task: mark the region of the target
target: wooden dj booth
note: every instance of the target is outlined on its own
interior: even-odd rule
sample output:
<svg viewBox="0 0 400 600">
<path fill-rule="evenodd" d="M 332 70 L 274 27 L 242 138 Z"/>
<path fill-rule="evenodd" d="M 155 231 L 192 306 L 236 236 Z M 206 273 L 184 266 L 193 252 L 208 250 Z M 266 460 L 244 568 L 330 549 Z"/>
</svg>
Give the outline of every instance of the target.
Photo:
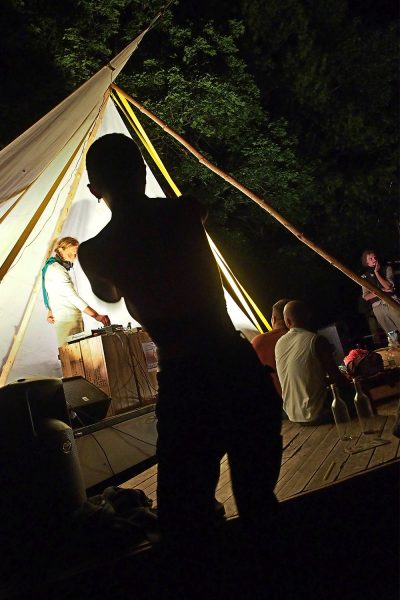
<svg viewBox="0 0 400 600">
<path fill-rule="evenodd" d="M 63 377 L 81 376 L 111 397 L 111 404 L 107 416 L 117 415 L 139 407 L 154 403 L 157 396 L 157 369 L 158 365 L 156 347 L 147 332 L 140 329 L 133 330 L 121 329 L 106 334 L 96 335 L 66 344 L 59 349 L 59 354 L 63 373 Z"/>
<path fill-rule="evenodd" d="M 158 388 L 157 379 L 158 364 L 156 347 L 147 332 L 140 329 L 124 329 L 118 326 L 111 326 L 88 337 L 73 340 L 59 348 L 66 400 L 77 417 L 73 426 L 83 477 L 87 489 L 112 482 L 122 474 L 155 457 L 157 435 L 155 409 Z"/>
</svg>

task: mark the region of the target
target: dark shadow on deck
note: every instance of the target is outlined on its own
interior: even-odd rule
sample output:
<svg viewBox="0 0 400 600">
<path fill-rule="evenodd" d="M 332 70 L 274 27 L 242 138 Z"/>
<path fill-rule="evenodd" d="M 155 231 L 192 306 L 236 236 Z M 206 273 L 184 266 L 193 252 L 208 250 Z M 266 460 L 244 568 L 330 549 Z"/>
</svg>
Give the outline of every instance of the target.
<svg viewBox="0 0 400 600">
<path fill-rule="evenodd" d="M 224 524 L 224 535 L 220 542 L 218 564 L 203 564 L 204 587 L 207 591 L 201 594 L 199 586 L 183 595 L 179 595 L 160 583 L 157 552 L 146 543 L 136 550 L 122 554 L 117 547 L 102 547 L 93 562 L 90 556 L 81 556 L 78 547 L 76 551 L 76 562 L 68 572 L 48 574 L 47 581 L 42 577 L 38 578 L 40 557 L 32 557 L 32 563 L 21 568 L 21 579 L 0 598 L 39 598 L 63 600 L 121 599 L 148 600 L 168 598 L 172 600 L 198 598 L 228 600 L 252 600 L 256 598 L 268 598 L 272 600 L 313 599 L 396 600 L 398 596 L 399 494 L 399 461 L 395 461 L 316 491 L 303 494 L 280 503 L 279 525 L 276 539 L 265 540 L 264 556 L 241 538 L 239 519 L 231 519 Z M 215 579 L 217 572 L 222 570 L 224 574 L 222 587 Z M 66 541 L 60 539 L 60 551 Z M 31 581 L 27 579 L 27 571 L 31 571 Z M 182 570 L 181 575 L 184 580 L 186 571 Z"/>
</svg>

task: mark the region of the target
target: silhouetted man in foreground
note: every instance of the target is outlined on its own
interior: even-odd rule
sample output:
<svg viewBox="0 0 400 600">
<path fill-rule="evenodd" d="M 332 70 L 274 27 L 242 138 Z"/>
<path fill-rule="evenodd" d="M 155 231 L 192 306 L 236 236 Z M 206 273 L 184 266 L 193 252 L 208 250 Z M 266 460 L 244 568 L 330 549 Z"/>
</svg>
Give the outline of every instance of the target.
<svg viewBox="0 0 400 600">
<path fill-rule="evenodd" d="M 206 210 L 193 198 L 150 198 L 145 195 L 145 164 L 135 143 L 128 137 L 112 133 L 97 140 L 87 153 L 87 169 L 92 193 L 98 198 L 103 198 L 112 213 L 112 219 L 96 237 L 79 245 L 79 259 L 96 295 L 104 301 L 115 302 L 124 297 L 129 312 L 148 332 L 159 349 L 159 398 L 157 404 L 158 430 L 158 512 L 161 529 L 166 539 L 192 547 L 197 541 L 205 540 L 215 521 L 214 496 L 219 476 L 220 458 L 228 452 L 233 488 L 242 522 L 257 534 L 269 520 L 276 503 L 273 491 L 279 473 L 281 458 L 281 404 L 252 347 L 234 328 L 227 313 L 219 272 L 208 243 L 203 225 Z"/>
</svg>

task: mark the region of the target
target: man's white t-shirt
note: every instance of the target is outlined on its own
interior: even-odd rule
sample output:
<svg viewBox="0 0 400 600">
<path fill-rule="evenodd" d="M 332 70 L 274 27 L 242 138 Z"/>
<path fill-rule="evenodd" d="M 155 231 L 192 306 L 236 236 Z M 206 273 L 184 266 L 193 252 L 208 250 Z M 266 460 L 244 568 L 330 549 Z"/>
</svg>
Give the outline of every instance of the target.
<svg viewBox="0 0 400 600">
<path fill-rule="evenodd" d="M 277 341 L 275 353 L 277 373 L 282 387 L 283 407 L 290 421 L 299 422 L 308 422 L 317 419 L 323 408 L 326 399 L 327 391 L 326 375 L 315 351 L 315 345 L 318 335 L 302 328 L 292 328 Z"/>
</svg>

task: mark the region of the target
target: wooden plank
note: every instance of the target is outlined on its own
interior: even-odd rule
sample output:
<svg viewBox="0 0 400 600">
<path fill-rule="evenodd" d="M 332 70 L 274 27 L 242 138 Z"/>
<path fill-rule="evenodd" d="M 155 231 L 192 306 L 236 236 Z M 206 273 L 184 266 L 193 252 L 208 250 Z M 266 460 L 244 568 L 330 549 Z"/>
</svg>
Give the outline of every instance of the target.
<svg viewBox="0 0 400 600">
<path fill-rule="evenodd" d="M 386 446 L 381 446 L 350 455 L 350 457 L 341 470 L 338 479 L 342 479 L 350 476 L 356 473 L 366 470 L 372 466 L 372 457 L 379 448 L 382 453 L 389 452 L 391 450 L 384 450 L 387 446 L 391 447 L 391 443 Z M 380 430 L 385 430 L 386 426 L 386 422 L 389 417 L 378 415 L 377 421 L 380 425 Z M 363 434 L 358 443 L 361 444 L 368 442 L 375 437 Z M 395 442 L 396 447 L 399 445 Z"/>
<path fill-rule="evenodd" d="M 296 467 L 296 464 L 293 457 L 297 454 L 291 454 L 289 458 L 285 458 L 285 452 L 282 460 L 282 464 L 279 476 L 278 482 L 275 488 L 275 492 L 280 499 L 280 494 L 281 490 L 284 486 L 294 474 L 294 471 Z M 301 452 L 302 445 L 299 445 L 298 452 Z M 314 434 L 318 429 L 314 428 L 312 432 L 310 432 Z M 306 428 L 299 426 L 303 429 L 311 430 L 310 428 Z M 322 451 L 322 458 L 324 457 L 324 453 Z M 307 440 L 302 443 L 305 444 Z M 300 439 L 299 443 L 302 441 Z"/>
<path fill-rule="evenodd" d="M 399 450 L 400 440 L 392 435 L 392 430 L 395 420 L 395 416 L 391 415 L 387 417 L 385 425 L 382 434 L 382 439 L 388 439 L 392 442 L 386 445 L 375 448 L 374 452 L 368 467 L 369 468 L 379 465 L 394 459 L 396 457 Z"/>
<path fill-rule="evenodd" d="M 301 448 L 310 435 L 316 430 L 318 426 L 304 426 L 297 424 L 294 434 L 290 441 L 284 447 L 283 451 L 282 464 L 294 456 Z"/>
<path fill-rule="evenodd" d="M 219 490 L 227 484 L 231 485 L 231 476 L 230 469 L 226 469 L 223 473 L 221 473 L 216 489 Z"/>
<path fill-rule="evenodd" d="M 140 406 L 139 394 L 136 379 L 134 376 L 134 369 L 130 349 L 125 335 L 121 332 L 117 332 L 113 334 L 98 336 L 101 340 L 112 400 L 111 404 L 115 414 L 120 414 L 132 409 Z M 95 340 L 99 338 L 89 338 Z"/>
<path fill-rule="evenodd" d="M 134 488 L 139 487 L 145 483 L 149 479 L 155 475 L 157 477 L 157 464 L 153 465 L 153 466 L 132 478 L 128 480 L 120 486 L 123 487 Z"/>
<path fill-rule="evenodd" d="M 291 467 L 288 475 L 276 491 L 279 492 L 279 499 L 284 499 L 301 492 L 305 487 L 313 476 L 323 461 L 325 457 L 320 448 L 332 428 L 330 425 L 320 425 L 305 442 L 300 450 L 291 460 Z"/>
<path fill-rule="evenodd" d="M 384 407 L 384 414 L 378 417 L 384 425 L 383 437 L 392 439 L 392 443 L 351 455 L 345 450 L 349 443 L 338 441 L 335 425 L 324 425 L 312 427 L 306 427 L 287 421 L 282 422 L 282 432 L 284 443 L 282 466 L 275 492 L 279 500 L 327 485 L 361 471 L 365 471 L 371 467 L 383 464 L 400 456 L 400 441 L 391 435 L 397 401 Z M 237 516 L 237 508 L 232 489 L 228 457 L 225 455 L 221 460 L 220 475 L 216 492 L 216 499 L 224 504 L 227 518 Z M 157 465 L 153 465 L 150 469 L 126 482 L 125 486 L 143 489 L 156 505 Z M 366 437 L 360 435 L 353 443 L 361 443 Z M 262 506 L 262 497 L 259 504 Z"/>
<path fill-rule="evenodd" d="M 84 339 L 79 342 L 83 359 L 86 379 L 101 390 L 108 395 L 111 395 L 111 391 L 104 356 L 102 340 L 101 336 Z"/>
<path fill-rule="evenodd" d="M 216 497 L 218 501 L 223 503 L 225 505 L 226 502 L 233 496 L 233 492 L 230 478 L 222 485 L 217 487 L 216 493 Z"/>
<path fill-rule="evenodd" d="M 376 448 L 372 448 L 355 454 L 350 454 L 349 458 L 343 466 L 339 474 L 337 479 L 342 479 L 351 475 L 362 471 L 367 470 L 373 454 Z M 374 436 L 368 436 L 362 435 L 359 441 L 359 445 L 369 441 L 370 438 L 374 439 Z"/>
<path fill-rule="evenodd" d="M 293 423 L 289 421 L 283 421 L 282 426 L 281 435 L 282 433 L 282 446 L 284 450 L 290 445 L 299 434 L 300 430 L 300 426 L 296 423 Z"/>
<path fill-rule="evenodd" d="M 134 486 L 130 486 L 135 489 L 139 489 L 143 490 L 146 494 L 149 494 L 155 490 L 155 487 L 157 483 L 157 474 L 154 475 L 139 483 L 136 483 Z"/>
<path fill-rule="evenodd" d="M 224 502 L 225 514 L 226 518 L 230 518 L 234 517 L 238 515 L 238 511 L 236 503 L 233 495 L 232 495 Z M 260 500 L 260 510 L 262 510 L 262 500 Z"/>
<path fill-rule="evenodd" d="M 278 496 L 283 486 L 293 474 L 294 465 L 293 458 L 298 453 L 309 438 L 318 430 L 317 426 L 313 427 L 309 426 L 305 427 L 295 423 L 296 427 L 296 433 L 289 444 L 284 448 L 281 467 L 277 484 L 275 488 L 275 492 Z"/>
<path fill-rule="evenodd" d="M 149 496 L 155 503 L 157 500 L 157 478 L 155 477 L 153 481 L 151 483 L 147 482 L 146 486 L 143 486 L 139 489 L 142 489 L 148 497 Z"/>
<path fill-rule="evenodd" d="M 223 458 L 221 459 L 220 468 L 220 475 L 226 471 L 230 469 L 229 464 L 228 458 L 226 454 L 225 454 Z"/>
<path fill-rule="evenodd" d="M 290 421 L 288 420 L 282 420 L 281 434 L 284 440 L 291 437 L 293 433 L 296 433 L 298 429 L 298 424 Z"/>
<path fill-rule="evenodd" d="M 398 397 L 400 393 L 400 382 L 395 382 L 391 385 L 389 384 L 385 384 L 378 386 L 374 387 L 369 390 L 369 394 L 372 400 L 375 401 L 388 398 L 394 397 Z"/>
<path fill-rule="evenodd" d="M 138 392 L 141 405 L 152 403 L 156 400 L 158 390 L 157 371 L 157 367 L 158 363 L 156 355 L 156 348 L 147 332 L 141 330 L 137 331 L 118 332 L 119 337 L 124 336 L 130 350 L 132 365 L 134 370 L 133 374 Z"/>
<path fill-rule="evenodd" d="M 343 466 L 347 461 L 350 455 L 345 450 L 349 442 L 341 442 L 338 438 L 336 428 L 332 427 L 323 441 L 320 445 L 319 450 L 324 459 L 317 470 L 304 489 L 307 491 L 324 486 L 336 480 Z"/>
<path fill-rule="evenodd" d="M 86 377 L 84 368 L 84 364 L 82 356 L 80 344 L 79 341 L 71 344 L 66 344 L 58 349 L 60 359 L 61 363 L 62 372 L 64 377 L 79 376 Z"/>
</svg>

